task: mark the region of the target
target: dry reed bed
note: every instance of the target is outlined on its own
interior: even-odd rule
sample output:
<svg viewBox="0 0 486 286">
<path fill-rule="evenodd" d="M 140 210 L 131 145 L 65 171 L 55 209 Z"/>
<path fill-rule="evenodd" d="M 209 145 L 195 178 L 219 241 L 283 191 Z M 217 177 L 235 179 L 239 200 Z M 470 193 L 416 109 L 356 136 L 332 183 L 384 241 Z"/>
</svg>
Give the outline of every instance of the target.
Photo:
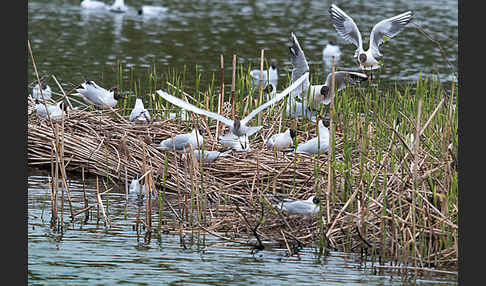
<svg viewBox="0 0 486 286">
<path fill-rule="evenodd" d="M 450 169 L 452 159 L 442 160 L 435 158 L 422 149 L 413 157 L 419 165 L 415 174 L 403 168 L 392 170 L 386 167 L 387 156 L 395 146 L 390 140 L 388 151 L 380 161 L 376 158 L 376 151 L 370 147 L 354 150 L 349 172 L 352 182 L 344 176 L 344 172 L 333 172 L 333 188 L 328 188 L 329 165 L 328 154 L 321 155 L 319 159 L 306 155 L 291 156 L 266 150 L 264 146 L 265 139 L 275 131 L 278 119 L 271 125 L 265 123 L 264 128 L 251 142 L 252 151 L 248 153 L 232 153 L 207 166 L 202 166 L 193 159 L 182 161 L 175 153 L 158 151 L 153 145 L 173 135 L 190 130 L 192 125 L 178 120 L 162 120 L 146 126 L 133 125 L 111 111 L 90 111 L 72 110 L 64 123 L 64 129 L 58 127 L 63 141 L 63 153 L 66 169 L 80 171 L 82 167 L 86 172 L 111 178 L 122 186 L 125 181 L 125 169 L 129 180 L 138 174 L 144 174 L 151 169 L 157 189 L 164 188 L 197 202 L 182 206 L 186 212 L 202 216 L 201 223 L 189 223 L 189 216 L 184 219 L 186 231 L 190 229 L 231 239 L 235 237 L 255 238 L 254 228 L 262 218 L 262 203 L 264 208 L 264 221 L 255 231 L 263 240 L 280 242 L 292 252 L 296 244 L 310 245 L 319 241 L 332 249 L 355 252 L 366 249 L 368 253 L 377 254 L 401 265 L 411 265 L 415 267 L 442 266 L 457 266 L 457 205 L 448 208 L 447 198 L 440 195 L 438 199 L 425 186 L 437 170 Z M 291 197 L 304 199 L 315 193 L 322 199 L 322 220 L 313 220 L 290 216 L 283 217 L 268 205 L 261 194 L 286 194 Z M 28 121 L 28 165 L 50 165 L 52 144 L 56 139 L 55 132 L 47 121 L 31 115 Z M 210 127 L 207 119 L 197 117 L 196 122 L 204 131 L 206 149 L 221 149 L 214 137 L 217 128 L 214 121 Z M 343 144 L 342 129 L 347 127 L 337 124 L 335 161 L 342 161 L 341 149 Z M 366 157 L 366 168 L 373 177 L 370 182 L 363 179 L 362 159 Z M 371 141 L 375 131 L 372 126 L 359 126 Z M 311 127 L 308 134 L 299 133 L 301 141 L 315 135 L 315 130 Z M 405 152 L 400 165 L 409 166 L 410 158 Z M 450 182 L 443 182 L 443 189 L 448 190 Z M 29 113 L 33 103 L 29 102 Z M 185 123 L 189 126 L 182 131 Z"/>
</svg>

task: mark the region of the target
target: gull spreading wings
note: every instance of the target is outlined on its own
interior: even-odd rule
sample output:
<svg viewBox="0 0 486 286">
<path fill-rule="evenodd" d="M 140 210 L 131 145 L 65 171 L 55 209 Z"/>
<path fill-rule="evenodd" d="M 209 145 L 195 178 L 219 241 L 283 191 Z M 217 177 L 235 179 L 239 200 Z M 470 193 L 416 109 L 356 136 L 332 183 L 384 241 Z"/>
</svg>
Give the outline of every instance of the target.
<svg viewBox="0 0 486 286">
<path fill-rule="evenodd" d="M 198 114 L 205 115 L 221 122 L 228 126 L 233 134 L 239 137 L 242 136 L 250 136 L 260 130 L 264 126 L 259 126 L 255 127 L 246 125 L 253 117 L 263 110 L 279 101 L 294 89 L 300 85 L 308 76 L 308 71 L 306 73 L 284 90 L 273 98 L 255 109 L 249 114 L 241 120 L 238 119 L 232 120 L 222 115 L 203 109 L 197 107 L 181 99 L 171 95 L 162 90 L 157 90 L 157 93 L 163 98 L 171 103 L 184 109 Z"/>
<path fill-rule="evenodd" d="M 359 59 L 361 64 L 367 63 L 367 65 L 374 69 L 377 64 L 376 59 L 382 57 L 382 55 L 379 51 L 379 47 L 384 43 L 385 37 L 392 38 L 398 35 L 413 18 L 413 11 L 408 11 L 390 18 L 385 19 L 377 23 L 373 28 L 370 35 L 369 46 L 368 50 L 365 52 L 363 48 L 362 37 L 360 32 L 354 20 L 335 4 L 332 4 L 329 10 L 332 22 L 339 35 L 348 42 L 354 44 L 357 48 L 354 57 Z"/>
</svg>

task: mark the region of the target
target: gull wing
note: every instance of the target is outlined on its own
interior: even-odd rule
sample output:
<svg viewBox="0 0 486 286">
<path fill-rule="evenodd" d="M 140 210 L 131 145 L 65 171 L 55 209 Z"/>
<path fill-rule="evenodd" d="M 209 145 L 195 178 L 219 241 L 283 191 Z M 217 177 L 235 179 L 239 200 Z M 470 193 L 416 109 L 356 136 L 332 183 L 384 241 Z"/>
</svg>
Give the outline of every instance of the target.
<svg viewBox="0 0 486 286">
<path fill-rule="evenodd" d="M 292 31 L 291 33 L 292 47 L 289 47 L 290 55 L 291 62 L 293 66 L 291 77 L 292 82 L 296 80 L 302 76 L 305 73 L 309 71 L 309 66 L 304 54 L 303 50 L 302 50 L 298 41 L 294 33 Z"/>
<path fill-rule="evenodd" d="M 275 96 L 275 97 L 265 103 L 261 105 L 255 109 L 243 119 L 241 120 L 241 124 L 245 125 L 257 114 L 263 110 L 271 105 L 272 105 L 279 101 L 288 94 L 300 85 L 304 80 L 308 78 L 309 72 L 305 72 L 302 76 L 283 91 Z"/>
<path fill-rule="evenodd" d="M 408 11 L 398 15 L 381 21 L 374 26 L 371 32 L 370 37 L 370 47 L 374 57 L 380 57 L 382 56 L 379 51 L 379 46 L 385 42 L 384 36 L 387 36 L 388 38 L 392 38 L 399 34 L 412 19 L 413 17 L 413 11 Z"/>
<path fill-rule="evenodd" d="M 368 77 L 366 74 L 362 73 L 355 72 L 337 71 L 339 72 L 335 72 L 335 85 L 336 91 L 339 91 L 343 89 L 349 84 L 356 84 L 356 83 L 367 79 Z M 332 74 L 333 73 L 329 73 L 326 80 L 325 85 L 331 88 Z"/>
<path fill-rule="evenodd" d="M 332 4 L 329 11 L 333 25 L 341 37 L 348 42 L 354 44 L 358 49 L 362 49 L 362 37 L 360 32 L 358 28 L 353 19 L 337 6 L 334 4 Z"/>
<path fill-rule="evenodd" d="M 157 90 L 156 92 L 163 98 L 171 103 L 180 107 L 186 110 L 191 111 L 198 114 L 205 115 L 216 120 L 220 121 L 229 126 L 233 126 L 233 120 L 231 120 L 219 114 L 211 112 L 210 111 L 199 108 L 183 100 L 171 95 L 166 92 L 162 90 Z"/>
</svg>

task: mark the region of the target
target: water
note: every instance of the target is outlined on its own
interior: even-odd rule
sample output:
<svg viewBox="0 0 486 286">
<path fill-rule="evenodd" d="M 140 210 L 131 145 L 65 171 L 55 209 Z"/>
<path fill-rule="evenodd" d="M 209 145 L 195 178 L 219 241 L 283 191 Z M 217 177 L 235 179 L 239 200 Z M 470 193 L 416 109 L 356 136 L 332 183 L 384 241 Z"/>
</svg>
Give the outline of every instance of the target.
<svg viewBox="0 0 486 286">
<path fill-rule="evenodd" d="M 28 1 L 28 33 L 38 70 L 43 75 L 54 74 L 66 90 L 71 90 L 73 84 L 80 84 L 85 75 L 107 87 L 119 85 L 117 63 L 122 63 L 124 81 L 120 89 L 134 89 L 128 86 L 130 79 L 140 80 L 143 88 L 147 88 L 148 74 L 154 68 L 160 76 L 158 86 L 166 88 L 165 77 L 169 68 L 181 73 L 186 69 L 186 87 L 190 92 L 195 86 L 195 65 L 202 72 L 201 87 L 207 88 L 214 72 L 217 84 L 220 77 L 220 55 L 224 56 L 226 88 L 231 86 L 232 55 L 237 54 L 239 66 L 259 68 L 261 48 L 265 50 L 265 59 L 274 58 L 278 60 L 279 75 L 284 78 L 291 67 L 289 58 L 290 32 L 295 32 L 310 64 L 311 74 L 319 77 L 320 82 L 324 81 L 330 68 L 323 65 L 322 50 L 328 41 L 333 41 L 340 45 L 343 55 L 337 65 L 337 70 L 357 70 L 357 65 L 352 57 L 356 48 L 340 38 L 331 23 L 327 9 L 330 5 L 330 1 L 285 1 L 281 0 L 263 1 L 147 1 L 127 2 L 129 9 L 127 13 L 122 14 L 105 11 L 92 11 L 82 10 L 78 1 Z M 374 24 L 381 20 L 408 10 L 414 10 L 415 18 L 402 33 L 382 46 L 384 66 L 376 77 L 384 84 L 402 83 L 415 80 L 420 76 L 437 76 L 442 81 L 447 82 L 455 79 L 451 69 L 439 47 L 423 35 L 416 27 L 420 27 L 439 43 L 452 66 L 452 70 L 457 70 L 458 40 L 458 16 L 457 1 L 450 0 L 396 1 L 336 1 L 338 5 L 354 18 L 363 36 L 367 39 Z M 141 4 L 165 6 L 169 9 L 159 17 L 139 16 L 136 11 Z M 27 69 L 29 83 L 35 79 L 30 56 Z M 365 41 L 364 48 L 368 48 L 368 41 Z M 281 91 L 285 86 L 279 85 Z"/>
<path fill-rule="evenodd" d="M 290 31 L 295 32 L 310 64 L 311 72 L 324 82 L 327 71 L 322 59 L 322 50 L 329 39 L 338 42 L 343 53 L 337 70 L 357 70 L 352 56 L 355 48 L 340 38 L 330 23 L 328 13 L 329 1 L 159 1 L 126 1 L 130 8 L 124 15 L 101 11 L 82 11 L 78 1 L 45 1 L 28 2 L 28 35 L 40 75 L 54 74 L 66 92 L 83 80 L 85 75 L 106 87 L 118 85 L 118 63 L 122 64 L 123 89 L 130 89 L 130 79 L 140 80 L 143 88 L 147 88 L 148 74 L 154 67 L 160 76 L 157 85 L 166 88 L 165 77 L 170 67 L 181 73 L 186 68 L 186 90 L 194 89 L 196 64 L 202 73 L 201 87 L 208 87 L 213 72 L 219 84 L 220 54 L 224 56 L 226 87 L 231 84 L 231 62 L 233 54 L 238 55 L 238 65 L 259 67 L 260 50 L 264 48 L 266 59 L 277 58 L 280 76 L 285 76 L 290 67 L 288 50 Z M 288 284 L 363 285 L 418 285 L 457 284 L 457 277 L 445 275 L 430 275 L 406 278 L 383 273 L 375 274 L 370 263 L 363 263 L 356 255 L 334 252 L 320 261 L 310 248 L 304 249 L 298 257 L 285 257 L 286 249 L 274 249 L 252 256 L 248 248 L 237 244 L 227 244 L 213 237 L 207 237 L 207 244 L 202 250 L 194 246 L 186 250 L 180 245 L 178 236 L 163 235 L 161 241 L 154 238 L 148 243 L 133 228 L 138 206 L 132 201 L 127 206 L 121 189 L 110 194 L 109 218 L 114 226 L 106 231 L 102 222 L 92 218 L 85 224 L 80 224 L 85 215 L 78 216 L 74 225 L 67 225 L 63 234 L 53 232 L 49 227 L 50 203 L 46 188 L 48 174 L 29 171 L 28 187 L 28 284 L 176 284 L 180 282 L 210 285 Z M 380 20 L 411 9 L 416 13 L 414 22 L 438 42 L 455 70 L 457 66 L 458 40 L 457 1 L 382 1 L 369 0 L 365 1 L 335 1 L 339 6 L 355 19 L 363 36 L 368 37 L 372 26 Z M 425 77 L 436 76 L 443 82 L 454 80 L 450 67 L 437 45 L 424 37 L 413 25 L 409 25 L 401 34 L 384 45 L 382 49 L 385 65 L 376 76 L 384 84 L 405 83 L 417 79 L 420 74 Z M 159 17 L 137 16 L 136 9 L 141 5 L 165 5 L 169 11 Z M 83 208 L 81 181 L 73 179 L 70 183 L 76 211 Z M 87 187 L 90 204 L 95 202 L 94 183 L 92 179 Z M 32 63 L 29 56 L 27 70 L 29 83 L 35 81 Z M 51 77 L 48 82 L 56 93 L 60 91 Z M 69 211 L 66 204 L 65 220 L 69 220 Z"/>
<path fill-rule="evenodd" d="M 201 246 L 186 244 L 187 249 L 180 245 L 179 236 L 162 234 L 160 241 L 153 236 L 150 241 L 144 238 L 144 232 L 137 233 L 134 229 L 136 215 L 140 208 L 135 199 L 130 198 L 126 204 L 123 189 L 115 188 L 109 195 L 109 205 L 106 209 L 112 225 L 110 229 L 104 228 L 102 219 L 97 220 L 96 208 L 91 211 L 91 218 L 84 224 L 84 214 L 77 216 L 74 224 L 69 223 L 69 208 L 66 200 L 64 217 L 66 222 L 63 234 L 53 231 L 50 227 L 51 209 L 46 172 L 29 168 L 28 179 L 29 198 L 28 204 L 28 284 L 70 285 L 95 284 L 99 285 L 124 284 L 154 285 L 153 284 L 176 285 L 180 283 L 202 285 L 306 285 L 322 283 L 328 285 L 458 285 L 454 275 L 399 276 L 384 272 L 375 272 L 370 262 L 366 263 L 360 260 L 359 255 L 333 252 L 320 260 L 312 248 L 304 248 L 297 256 L 287 257 L 286 250 L 276 248 L 262 251 L 253 256 L 248 247 L 235 243 L 229 243 L 215 237 L 207 236 L 205 245 Z M 70 175 L 69 186 L 74 209 L 79 210 L 84 207 L 82 181 Z M 85 184 L 89 205 L 95 205 L 96 181 L 90 177 Z M 103 202 L 106 208 L 108 203 L 104 195 Z M 157 223 L 157 216 L 154 215 L 154 227 Z M 168 212 L 163 216 L 171 216 Z"/>
</svg>

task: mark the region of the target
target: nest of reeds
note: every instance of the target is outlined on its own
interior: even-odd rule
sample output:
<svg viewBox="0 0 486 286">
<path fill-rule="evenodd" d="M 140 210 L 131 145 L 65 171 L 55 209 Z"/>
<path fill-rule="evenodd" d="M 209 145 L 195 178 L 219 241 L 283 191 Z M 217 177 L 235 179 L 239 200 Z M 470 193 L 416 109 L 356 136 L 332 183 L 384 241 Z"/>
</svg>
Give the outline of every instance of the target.
<svg viewBox="0 0 486 286">
<path fill-rule="evenodd" d="M 333 158 L 328 153 L 317 156 L 300 154 L 296 156 L 265 149 L 265 141 L 273 134 L 295 126 L 297 121 L 283 121 L 278 112 L 262 112 L 263 129 L 250 139 L 252 152 L 233 152 L 228 156 L 219 158 L 211 164 L 202 164 L 189 155 L 183 161 L 178 153 L 160 151 L 154 147 L 160 141 L 183 132 L 189 132 L 195 124 L 203 130 L 206 150 L 223 150 L 216 137 L 217 129 L 216 122 L 195 115 L 190 122 L 179 119 L 161 119 L 146 125 L 137 125 L 129 122 L 115 110 L 71 110 L 64 121 L 52 124 L 31 114 L 28 120 L 28 165 L 50 165 L 59 153 L 64 159 L 64 167 L 69 171 L 82 171 L 109 178 L 121 185 L 141 174 L 150 174 L 155 190 L 173 192 L 185 197 L 186 204 L 181 207 L 198 218 L 196 223 L 189 223 L 189 219 L 184 220 L 187 228 L 228 238 L 256 238 L 260 241 L 279 243 L 293 253 L 301 246 L 318 245 L 341 251 L 366 252 L 407 264 L 412 263 L 421 267 L 441 265 L 457 265 L 457 205 L 439 191 L 449 192 L 453 182 L 438 170 L 453 173 L 451 156 L 436 157 L 426 148 L 411 150 L 400 136 L 390 136 L 389 141 L 381 143 L 385 151 L 380 151 L 371 141 L 376 140 L 379 122 L 365 121 L 359 116 L 336 119 Z M 305 199 L 314 194 L 321 198 L 321 212 L 317 219 L 283 214 L 273 208 L 264 197 L 277 194 L 296 199 Z M 297 128 L 299 140 L 303 141 L 317 135 L 312 122 L 306 122 L 307 128 Z M 348 128 L 353 128 L 356 142 L 350 145 Z M 389 159 L 397 161 L 395 169 L 388 165 Z M 426 186 L 433 180 L 434 191 Z M 231 117 L 230 111 L 223 109 L 226 116 Z M 33 102 L 29 102 L 29 114 L 33 107 Z M 400 158 L 392 157 L 399 152 Z"/>
</svg>

